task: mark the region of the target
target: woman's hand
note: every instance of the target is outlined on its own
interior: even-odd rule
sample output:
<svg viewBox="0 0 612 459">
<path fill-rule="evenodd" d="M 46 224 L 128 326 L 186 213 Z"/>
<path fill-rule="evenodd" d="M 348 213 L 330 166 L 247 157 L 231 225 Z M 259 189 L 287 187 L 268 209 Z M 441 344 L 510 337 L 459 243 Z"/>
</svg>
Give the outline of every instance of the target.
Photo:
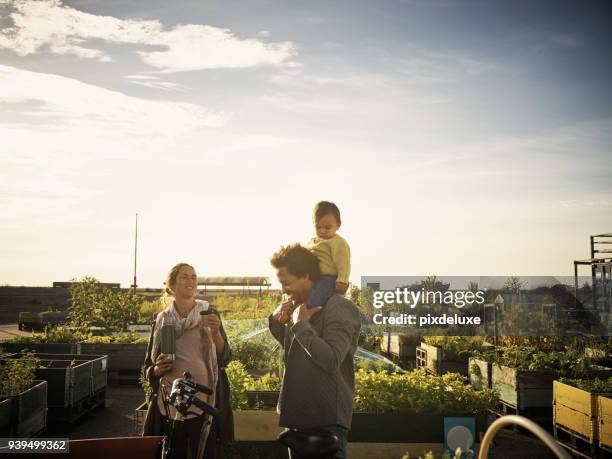
<svg viewBox="0 0 612 459">
<path fill-rule="evenodd" d="M 155 364 L 153 368 L 153 372 L 156 377 L 160 377 L 167 373 L 171 370 L 173 364 L 171 359 L 168 355 L 164 354 L 160 354 L 156 359 Z"/>
<path fill-rule="evenodd" d="M 203 317 L 203 325 L 210 328 L 213 335 L 219 335 L 220 333 L 221 321 L 219 317 L 215 314 L 209 314 Z"/>
</svg>

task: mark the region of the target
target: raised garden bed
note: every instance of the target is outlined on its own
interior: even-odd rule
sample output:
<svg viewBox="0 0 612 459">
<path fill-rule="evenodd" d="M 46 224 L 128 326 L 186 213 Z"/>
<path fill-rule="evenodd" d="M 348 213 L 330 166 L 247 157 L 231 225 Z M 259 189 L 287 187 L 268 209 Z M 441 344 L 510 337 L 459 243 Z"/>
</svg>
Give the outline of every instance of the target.
<svg viewBox="0 0 612 459">
<path fill-rule="evenodd" d="M 272 408 L 276 407 L 278 402 L 279 396 L 279 391 L 252 391 L 246 390 L 247 402 L 250 407 L 259 407 Z"/>
<path fill-rule="evenodd" d="M 12 407 L 13 403 L 12 398 L 0 398 L 0 437 L 8 437 L 11 435 L 12 417 Z"/>
<path fill-rule="evenodd" d="M 599 432 L 599 447 L 604 450 L 612 456 L 612 398 L 605 396 L 599 396 L 597 401 L 598 409 L 598 420 L 599 424 L 598 428 Z"/>
<path fill-rule="evenodd" d="M 24 350 L 31 350 L 38 353 L 78 354 L 78 343 L 52 343 L 30 342 L 6 342 L 1 345 L 2 348 L 11 353 L 18 353 Z"/>
<path fill-rule="evenodd" d="M 589 443 L 596 444 L 599 438 L 599 423 L 597 417 L 597 404 L 598 394 L 587 391 L 559 381 L 554 381 L 553 386 L 553 393 L 554 397 L 553 406 L 553 417 L 555 426 L 555 430 L 559 428 L 566 429 L 588 441 Z"/>
<path fill-rule="evenodd" d="M 516 409 L 518 414 L 522 411 L 534 409 L 541 410 L 543 414 L 547 413 L 552 417 L 553 385 L 553 381 L 558 378 L 558 373 L 554 370 L 525 370 L 494 364 L 492 375 L 492 387 L 499 392 L 500 401 Z M 601 368 L 593 373 L 593 377 L 607 378 L 612 375 L 612 369 Z"/>
<path fill-rule="evenodd" d="M 14 396 L 6 398 L 0 401 L 0 435 L 6 437 L 35 437 L 45 430 L 46 426 L 47 402 L 47 388 L 48 386 L 46 381 L 34 381 L 31 387 Z"/>
<path fill-rule="evenodd" d="M 47 392 L 48 386 L 47 381 L 34 381 L 34 385 L 28 389 L 13 397 L 13 436 L 22 438 L 35 437 L 45 430 L 46 426 L 47 406 Z"/>
<path fill-rule="evenodd" d="M 46 381 L 48 385 L 47 404 L 48 408 L 48 423 L 63 422 L 71 423 L 90 410 L 105 403 L 106 385 L 106 356 L 82 356 L 74 354 L 34 354 L 45 368 L 37 368 L 35 374 L 37 379 Z M 14 355 L 9 358 L 18 358 L 18 355 Z"/>
<path fill-rule="evenodd" d="M 448 351 L 440 347 L 432 345 L 422 342 L 419 348 L 425 351 L 425 360 L 421 359 L 417 359 L 417 367 L 424 366 L 428 373 L 435 375 L 440 375 L 451 372 L 457 373 L 468 376 L 468 355 L 458 354 L 454 352 Z"/>
<path fill-rule="evenodd" d="M 106 343 L 79 343 L 81 355 L 108 355 L 108 368 L 109 382 L 114 383 L 124 383 L 137 384 L 139 379 L 141 368 L 144 362 L 147 348 L 147 344 Z"/>
</svg>

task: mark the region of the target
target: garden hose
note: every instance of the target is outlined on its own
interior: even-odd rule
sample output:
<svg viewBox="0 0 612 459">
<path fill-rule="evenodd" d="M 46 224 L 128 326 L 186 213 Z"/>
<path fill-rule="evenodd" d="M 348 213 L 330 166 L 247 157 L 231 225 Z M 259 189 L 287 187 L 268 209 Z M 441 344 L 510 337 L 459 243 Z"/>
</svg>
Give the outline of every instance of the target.
<svg viewBox="0 0 612 459">
<path fill-rule="evenodd" d="M 570 455 L 559 445 L 553 437 L 540 426 L 534 422 L 524 417 L 516 415 L 508 415 L 500 418 L 493 422 L 487 430 L 481 444 L 478 459 L 487 459 L 490 446 L 493 438 L 500 429 L 505 426 L 514 424 L 529 431 L 537 437 L 551 449 L 559 459 L 572 459 Z"/>
</svg>

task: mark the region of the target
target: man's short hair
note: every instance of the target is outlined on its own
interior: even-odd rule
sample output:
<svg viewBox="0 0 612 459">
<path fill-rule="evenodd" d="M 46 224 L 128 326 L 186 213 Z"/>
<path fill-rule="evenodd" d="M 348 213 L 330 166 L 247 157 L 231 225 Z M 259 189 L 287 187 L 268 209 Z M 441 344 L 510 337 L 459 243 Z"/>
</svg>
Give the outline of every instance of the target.
<svg viewBox="0 0 612 459">
<path fill-rule="evenodd" d="M 325 215 L 332 214 L 336 220 L 339 226 L 341 225 L 341 220 L 339 208 L 333 203 L 328 201 L 319 201 L 315 206 L 313 210 L 313 221 L 316 225 Z"/>
<path fill-rule="evenodd" d="M 285 266 L 289 273 L 299 278 L 303 278 L 307 274 L 312 282 L 316 282 L 320 277 L 319 259 L 310 251 L 298 243 L 295 243 L 287 246 L 284 246 L 271 257 L 270 261 L 273 267 L 277 269 Z"/>
</svg>

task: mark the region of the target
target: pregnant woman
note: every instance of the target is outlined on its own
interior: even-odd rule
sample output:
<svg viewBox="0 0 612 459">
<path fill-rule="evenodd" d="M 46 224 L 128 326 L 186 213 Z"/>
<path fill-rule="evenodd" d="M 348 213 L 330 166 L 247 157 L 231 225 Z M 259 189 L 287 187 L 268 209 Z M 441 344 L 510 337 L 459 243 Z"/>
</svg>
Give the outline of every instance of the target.
<svg viewBox="0 0 612 459">
<path fill-rule="evenodd" d="M 144 368 L 145 374 L 153 390 L 148 405 L 148 410 L 143 435 L 169 435 L 173 432 L 173 445 L 172 458 L 214 459 L 218 445 L 233 440 L 233 420 L 229 397 L 229 383 L 224 370 L 231 357 L 228 341 L 218 312 L 205 301 L 196 299 L 197 285 L 197 273 L 190 264 L 179 263 L 170 270 L 167 276 L 163 294 L 174 298 L 172 304 L 157 315 L 150 338 Z M 162 387 L 169 395 L 173 380 L 182 377 L 184 372 L 189 372 L 196 383 L 214 389 L 213 394 L 197 393 L 197 397 L 204 402 L 217 408 L 219 412 L 210 423 L 205 421 L 205 416 L 197 416 L 203 412 L 193 404 L 189 411 L 196 413 L 188 415 L 171 427 L 177 411 L 171 406 L 167 412 L 162 399 Z M 174 327 L 175 343 L 175 355 L 171 356 L 161 354 L 161 327 L 169 324 Z"/>
</svg>

